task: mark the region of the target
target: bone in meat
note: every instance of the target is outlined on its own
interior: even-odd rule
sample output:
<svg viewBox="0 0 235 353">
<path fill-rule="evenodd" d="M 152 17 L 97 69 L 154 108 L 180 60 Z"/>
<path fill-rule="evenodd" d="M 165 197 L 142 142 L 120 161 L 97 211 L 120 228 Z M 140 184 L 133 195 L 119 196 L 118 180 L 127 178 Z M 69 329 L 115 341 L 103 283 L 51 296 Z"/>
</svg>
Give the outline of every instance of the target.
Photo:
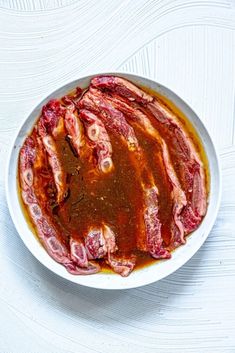
<svg viewBox="0 0 235 353">
<path fill-rule="evenodd" d="M 99 169 L 103 173 L 107 173 L 111 172 L 114 168 L 112 158 L 112 146 L 106 129 L 103 123 L 97 115 L 85 109 L 81 109 L 79 113 L 80 117 L 84 123 L 86 129 L 86 133 L 91 143 L 95 150 L 97 156 Z"/>
<path fill-rule="evenodd" d="M 59 135 L 64 133 L 64 125 L 63 120 L 64 110 L 59 101 L 55 100 L 51 100 L 43 107 L 42 114 L 39 120 L 38 125 L 38 132 L 42 140 L 45 149 L 48 155 L 48 160 L 51 167 L 54 178 L 55 183 L 57 190 L 57 202 L 59 203 L 63 200 L 67 193 L 66 177 L 66 173 L 63 169 L 62 162 L 60 158 L 55 139 Z"/>
<path fill-rule="evenodd" d="M 38 164 L 37 157 L 41 155 L 37 143 L 36 138 L 28 137 L 25 142 L 20 152 L 19 168 L 20 172 L 20 182 L 22 190 L 22 197 L 24 202 L 27 207 L 33 223 L 37 230 L 37 233 L 42 244 L 52 258 L 59 263 L 63 264 L 64 266 L 69 272 L 74 274 L 95 273 L 99 271 L 99 267 L 93 265 L 86 269 L 81 269 L 76 262 L 72 261 L 71 259 L 69 250 L 62 238 L 60 233 L 51 221 L 48 215 L 44 211 L 39 199 L 35 192 L 34 183 L 34 166 Z"/>
</svg>

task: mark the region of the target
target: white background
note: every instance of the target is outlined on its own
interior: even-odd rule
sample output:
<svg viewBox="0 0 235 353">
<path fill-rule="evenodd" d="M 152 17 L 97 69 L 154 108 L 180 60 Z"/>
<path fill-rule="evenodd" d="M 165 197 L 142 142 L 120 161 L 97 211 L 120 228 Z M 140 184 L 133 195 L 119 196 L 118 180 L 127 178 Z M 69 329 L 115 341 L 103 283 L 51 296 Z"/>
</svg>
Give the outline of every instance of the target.
<svg viewBox="0 0 235 353">
<path fill-rule="evenodd" d="M 112 0 L 51 0 L 0 0 L 0 218 L 0 353 L 63 353 L 67 352 L 138 353 L 158 352 L 173 353 L 235 353 L 235 148 L 235 0 L 229 0 L 134 0 L 130 1 Z M 138 289 L 123 291 L 101 291 L 70 284 L 45 269 L 26 249 L 18 235 L 10 218 L 5 199 L 4 174 L 9 147 L 18 127 L 36 103 L 56 87 L 88 73 L 102 71 L 127 71 L 145 75 L 158 81 L 172 89 L 191 105 L 201 118 L 211 134 L 221 159 L 223 182 L 222 202 L 217 221 L 204 246 L 190 261 L 175 273 L 160 282 Z"/>
</svg>

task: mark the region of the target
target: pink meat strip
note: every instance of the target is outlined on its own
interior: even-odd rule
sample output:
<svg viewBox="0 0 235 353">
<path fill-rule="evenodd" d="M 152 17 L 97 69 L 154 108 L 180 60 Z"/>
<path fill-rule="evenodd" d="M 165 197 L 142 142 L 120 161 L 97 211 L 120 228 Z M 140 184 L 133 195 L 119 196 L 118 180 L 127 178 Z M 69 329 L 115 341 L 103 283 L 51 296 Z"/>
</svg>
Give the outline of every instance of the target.
<svg viewBox="0 0 235 353">
<path fill-rule="evenodd" d="M 74 148 L 79 156 L 80 156 L 81 150 L 85 143 L 84 136 L 83 126 L 78 116 L 77 115 L 76 108 L 73 102 L 71 100 L 70 103 L 71 104 L 67 104 L 65 112 L 64 119 L 65 127 L 68 133 L 69 138 L 70 138 Z M 68 103 L 68 99 L 67 102 Z"/>
<path fill-rule="evenodd" d="M 170 160 L 169 152 L 166 144 L 152 124 L 148 117 L 140 110 L 131 106 L 123 100 L 119 99 L 114 95 L 111 96 L 103 93 L 97 89 L 91 88 L 90 91 L 95 95 L 101 97 L 111 104 L 120 111 L 146 133 L 155 138 L 161 148 L 161 157 L 163 161 L 167 177 L 172 189 L 171 196 L 174 204 L 173 209 L 173 223 L 171 227 L 172 237 L 172 241 L 175 247 L 185 243 L 184 234 L 184 229 L 180 216 L 182 210 L 187 203 L 185 194 L 182 189 Z"/>
<path fill-rule="evenodd" d="M 172 147 L 176 159 L 180 166 L 179 174 L 186 193 L 188 203 L 183 212 L 182 217 L 182 221 L 184 224 L 186 232 L 189 232 L 195 229 L 195 226 L 191 227 L 188 227 L 187 216 L 184 220 L 184 215 L 191 214 L 192 215 L 191 220 L 197 227 L 200 222 L 202 217 L 205 215 L 207 206 L 206 198 L 205 175 L 204 169 L 197 152 L 190 138 L 186 135 L 174 114 L 156 99 L 152 103 L 148 104 L 148 109 L 155 117 L 159 124 L 165 125 L 169 130 L 169 135 L 171 135 L 174 147 Z"/>
<path fill-rule="evenodd" d="M 133 270 L 135 266 L 136 262 L 136 256 L 133 255 L 128 257 L 128 258 L 122 256 L 118 256 L 115 254 L 111 254 L 108 258 L 107 262 L 114 271 L 115 272 L 119 274 L 123 277 L 127 277 Z"/>
<path fill-rule="evenodd" d="M 161 224 L 159 220 L 158 213 L 158 191 L 156 187 L 153 187 L 145 190 L 145 198 L 146 208 L 144 212 L 144 217 L 146 226 L 146 230 L 148 249 L 152 257 L 158 259 L 162 258 L 163 259 L 168 259 L 172 256 L 167 250 L 163 248 L 162 244 L 161 229 Z"/>
<path fill-rule="evenodd" d="M 71 259 L 80 267 L 84 268 L 88 268 L 89 264 L 86 249 L 82 242 L 74 239 L 72 238 L 70 238 L 70 249 Z"/>
<path fill-rule="evenodd" d="M 79 111 L 79 116 L 84 123 L 86 129 L 86 133 L 89 139 L 95 150 L 98 160 L 98 164 L 99 168 L 102 173 L 107 173 L 111 172 L 114 168 L 112 158 L 112 146 L 106 129 L 103 123 L 99 117 L 86 109 L 83 109 Z"/>
<path fill-rule="evenodd" d="M 136 263 L 136 256 L 133 255 L 126 257 L 114 254 L 117 250 L 116 240 L 115 239 L 115 235 L 112 229 L 107 224 L 103 224 L 100 228 L 91 228 L 88 233 L 85 240 L 85 245 L 89 259 L 98 259 L 105 258 L 106 262 L 113 270 L 115 272 L 119 274 L 124 277 L 128 276 L 132 271 Z"/>
<path fill-rule="evenodd" d="M 97 259 L 104 258 L 107 254 L 109 255 L 117 250 L 115 235 L 111 228 L 106 224 L 103 224 L 103 225 L 97 228 L 91 227 L 89 230 L 87 235 L 85 239 L 85 246 L 87 254 L 89 259 Z"/>
<path fill-rule="evenodd" d="M 42 244 L 50 256 L 59 263 L 63 264 L 66 269 L 71 273 L 76 275 L 97 273 L 100 269 L 98 265 L 90 263 L 86 268 L 80 268 L 76 257 L 77 250 L 72 250 L 72 260 L 69 250 L 61 238 L 61 236 L 58 231 L 52 223 L 50 219 L 44 211 L 40 204 L 39 198 L 36 196 L 34 188 L 34 166 L 38 164 L 37 158 L 40 154 L 36 140 L 32 137 L 28 137 L 20 151 L 19 167 L 20 173 L 20 182 L 22 190 L 22 197 L 24 202 L 28 209 L 32 221 L 37 229 L 37 233 Z"/>
<path fill-rule="evenodd" d="M 129 81 L 117 76 L 97 76 L 91 80 L 91 86 L 101 89 L 107 89 L 115 92 L 121 96 L 128 98 L 131 101 L 135 101 L 139 103 L 144 104 L 152 102 L 153 98 L 145 92 L 130 82 Z"/>
<path fill-rule="evenodd" d="M 123 140 L 130 146 L 128 138 L 130 137 L 130 131 L 131 133 L 131 138 L 135 143 L 131 145 L 131 150 L 135 154 L 131 154 L 136 161 L 137 159 L 139 166 L 138 171 L 140 175 L 144 174 L 148 175 L 148 171 L 146 174 L 143 166 L 143 162 L 144 158 L 133 129 L 127 122 L 122 112 L 121 112 L 114 108 L 111 102 L 107 102 L 101 95 L 96 96 L 93 92 L 87 92 L 79 102 L 79 107 L 89 109 L 95 111 L 99 116 L 106 126 L 113 130 L 117 133 L 122 136 Z M 146 237 L 144 242 L 143 239 L 138 239 L 137 243 L 141 250 L 146 251 L 150 248 Z M 154 186 L 153 178 L 150 175 L 150 180 L 147 182 L 142 179 L 142 186 L 144 191 L 148 188 Z M 158 248 L 163 249 L 162 238 Z M 153 238 L 154 236 L 159 240 L 159 233 L 153 234 Z M 156 230 L 152 227 L 151 230 L 153 232 Z M 151 207 L 147 203 L 146 208 Z M 168 255 L 164 255 L 165 258 Z M 146 228 L 148 226 L 146 223 Z"/>
<path fill-rule="evenodd" d="M 179 170 L 180 181 L 185 192 L 187 200 L 187 204 L 181 214 L 181 220 L 184 226 L 185 233 L 188 234 L 197 228 L 206 212 L 207 203 L 206 200 L 205 173 L 201 162 L 197 152 L 189 137 L 186 134 L 176 116 L 163 104 L 156 98 L 153 97 L 123 78 L 112 76 L 100 76 L 92 79 L 91 86 L 102 90 L 113 92 L 129 100 L 131 105 L 132 104 L 138 103 L 140 108 L 147 114 L 151 113 L 154 116 L 160 127 L 164 127 L 172 143 L 170 147 L 170 151 L 181 168 Z"/>
<path fill-rule="evenodd" d="M 59 101 L 57 100 L 51 100 L 43 107 L 41 116 L 38 123 L 38 132 L 42 140 L 45 149 L 48 155 L 48 160 L 51 167 L 54 178 L 55 183 L 57 190 L 57 202 L 59 203 L 63 200 L 67 193 L 66 174 L 63 168 L 57 148 L 55 139 L 59 135 L 64 133 L 64 110 Z"/>
</svg>

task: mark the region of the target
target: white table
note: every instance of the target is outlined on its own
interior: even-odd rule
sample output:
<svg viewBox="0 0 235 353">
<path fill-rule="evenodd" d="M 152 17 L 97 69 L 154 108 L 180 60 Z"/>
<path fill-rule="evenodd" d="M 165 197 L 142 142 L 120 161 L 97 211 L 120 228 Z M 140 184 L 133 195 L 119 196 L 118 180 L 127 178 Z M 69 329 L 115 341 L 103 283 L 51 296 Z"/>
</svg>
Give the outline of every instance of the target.
<svg viewBox="0 0 235 353">
<path fill-rule="evenodd" d="M 64 352 L 141 353 L 157 352 L 176 353 L 235 353 L 235 218 L 235 100 L 235 0 L 162 0 L 154 1 L 82 0 L 78 1 L 66 0 L 0 0 L 0 179 L 0 353 L 60 353 Z M 202 119 L 212 136 L 221 158 L 223 181 L 222 202 L 217 221 L 207 241 L 198 253 L 184 266 L 175 273 L 160 282 L 138 289 L 126 291 L 106 291 L 94 290 L 70 284 L 51 273 L 38 263 L 24 246 L 16 231 L 10 218 L 5 199 L 4 174 L 9 146 L 18 127 L 36 103 L 56 86 L 85 74 L 101 70 L 106 71 L 116 70 L 133 72 L 149 76 L 168 86 L 189 103 Z"/>
</svg>

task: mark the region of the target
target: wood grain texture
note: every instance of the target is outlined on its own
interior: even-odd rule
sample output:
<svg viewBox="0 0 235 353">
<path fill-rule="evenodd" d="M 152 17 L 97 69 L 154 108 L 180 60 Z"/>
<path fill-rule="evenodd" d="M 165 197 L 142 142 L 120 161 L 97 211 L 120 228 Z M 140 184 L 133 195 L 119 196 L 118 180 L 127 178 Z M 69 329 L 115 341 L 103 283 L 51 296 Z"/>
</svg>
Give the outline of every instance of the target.
<svg viewBox="0 0 235 353">
<path fill-rule="evenodd" d="M 83 0 L 77 1 L 67 0 L 20 0 L 16 1 L 0 0 L 0 163 L 1 167 L 0 184 L 0 352 L 21 353 L 109 352 L 116 353 L 128 352 L 145 353 L 155 352 L 178 353 L 235 353 L 235 348 L 235 225 L 235 79 L 235 2 L 231 0 L 149 0 L 128 1 L 112 0 Z M 7 154 L 13 137 L 22 121 L 40 99 L 65 80 L 72 80 L 81 75 L 101 70 L 117 70 L 134 72 L 155 79 L 171 88 L 190 104 L 202 119 L 212 136 L 220 155 L 223 180 L 222 202 L 217 221 L 206 243 L 188 263 L 169 277 L 156 283 L 137 289 L 109 292 L 90 289 L 69 283 L 59 278 L 39 264 L 24 246 L 15 229 L 9 215 L 5 199 L 4 178 Z"/>
</svg>

